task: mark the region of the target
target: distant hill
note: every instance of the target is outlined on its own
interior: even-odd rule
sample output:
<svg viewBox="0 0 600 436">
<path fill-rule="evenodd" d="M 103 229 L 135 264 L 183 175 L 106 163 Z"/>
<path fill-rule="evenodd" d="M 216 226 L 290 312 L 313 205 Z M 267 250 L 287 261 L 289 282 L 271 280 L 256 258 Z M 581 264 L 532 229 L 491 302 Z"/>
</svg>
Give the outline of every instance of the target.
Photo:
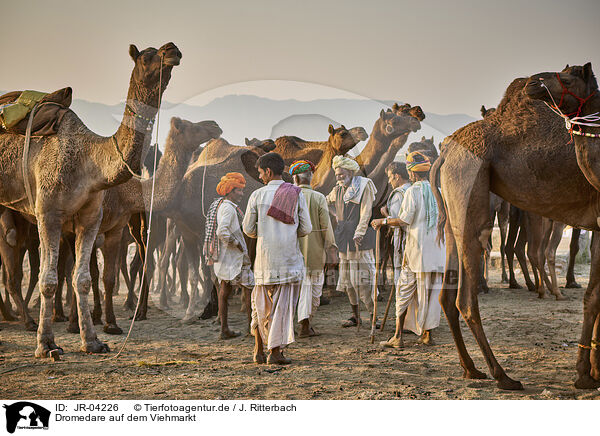
<svg viewBox="0 0 600 436">
<path fill-rule="evenodd" d="M 244 144 L 244 137 L 270 138 L 286 135 L 296 135 L 308 140 L 325 140 L 328 136 L 327 127 L 330 123 L 337 127 L 342 123 L 347 127 L 363 126 L 369 134 L 381 109 L 386 109 L 392 105 L 393 101 L 381 102 L 373 100 L 347 99 L 325 99 L 309 101 L 287 100 L 274 100 L 251 95 L 228 95 L 213 100 L 202 106 L 164 102 L 160 113 L 160 135 L 159 142 L 162 146 L 168 133 L 171 117 L 176 116 L 193 121 L 216 120 L 223 130 L 223 137 L 233 144 Z M 91 130 L 102 135 L 109 135 L 115 132 L 121 120 L 124 108 L 124 104 L 109 105 L 74 99 L 72 108 Z M 442 115 L 426 112 L 426 118 L 422 124 L 422 129 L 409 137 L 409 143 L 421 138 L 434 136 L 437 145 L 442 139 L 464 125 L 474 121 L 472 117 L 462 114 Z M 362 142 L 353 150 L 353 154 L 359 153 L 366 142 Z"/>
</svg>

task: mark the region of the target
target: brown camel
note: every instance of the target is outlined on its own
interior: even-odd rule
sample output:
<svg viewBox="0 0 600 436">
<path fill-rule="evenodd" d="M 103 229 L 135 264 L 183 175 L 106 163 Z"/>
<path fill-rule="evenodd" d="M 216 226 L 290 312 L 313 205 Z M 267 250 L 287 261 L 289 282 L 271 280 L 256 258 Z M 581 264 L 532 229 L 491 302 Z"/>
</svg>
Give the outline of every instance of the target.
<svg viewBox="0 0 600 436">
<path fill-rule="evenodd" d="M 355 127 L 347 130 L 343 125 L 336 129 L 330 124 L 328 128 L 329 136 L 327 141 L 307 141 L 295 136 L 284 136 L 280 137 L 275 140 L 276 147 L 273 151 L 279 154 L 283 157 L 285 164 L 289 165 L 296 160 L 304 159 L 313 162 L 316 166 L 321 159 L 325 151 L 333 149 L 338 150 L 350 150 L 360 142 L 367 138 L 367 134 L 364 128 L 360 127 Z"/>
<path fill-rule="evenodd" d="M 168 43 L 159 49 L 149 48 L 141 52 L 132 44 L 129 52 L 135 64 L 131 78 L 124 118 L 117 132 L 112 137 L 102 137 L 90 132 L 72 110 L 65 114 L 56 135 L 32 139 L 29 152 L 28 180 L 24 180 L 21 166 L 25 138 L 15 134 L 4 133 L 0 135 L 0 164 L 4 170 L 0 173 L 0 203 L 16 210 L 37 222 L 40 237 L 41 259 L 40 286 L 41 300 L 36 357 L 46 357 L 51 350 L 63 351 L 55 344 L 51 321 L 53 300 L 57 284 L 57 266 L 59 246 L 62 229 L 74 229 L 76 236 L 76 255 L 73 281 L 77 296 L 82 344 L 80 349 L 85 352 L 108 352 L 108 347 L 97 338 L 88 309 L 87 296 L 90 289 L 90 256 L 102 215 L 103 190 L 127 181 L 132 177 L 131 172 L 139 172 L 141 166 L 144 140 L 149 132 L 149 124 L 154 117 L 161 97 L 159 90 L 164 91 L 170 79 L 172 68 L 180 63 L 181 53 L 173 43 Z M 25 182 L 31 186 L 34 199 L 31 205 L 26 194 Z M 12 295 L 17 301 L 23 298 L 19 295 Z"/>
<path fill-rule="evenodd" d="M 440 300 L 454 336 L 465 378 L 486 378 L 485 374 L 476 369 L 465 347 L 458 318 L 460 312 L 472 331 L 492 374 L 501 389 L 522 389 L 521 382 L 510 379 L 495 358 L 484 332 L 479 312 L 477 293 L 481 264 L 480 259 L 491 230 L 489 207 L 489 194 L 490 190 L 516 206 L 561 222 L 589 229 L 598 230 L 596 206 L 600 195 L 587 181 L 577 165 L 575 150 L 561 121 L 541 102 L 526 98 L 523 92 L 527 79 L 516 79 L 508 88 L 502 101 L 492 115 L 461 128 L 445 141 L 445 150 L 432 168 L 431 179 L 435 183 L 439 174 L 443 200 L 438 190 L 434 189 L 440 209 L 440 227 L 445 226 L 447 256 L 446 271 Z M 594 260 L 590 285 L 585 302 L 583 330 L 577 366 L 578 376 L 576 383 L 577 388 L 594 388 L 600 385 L 589 373 L 593 365 L 593 377 L 600 377 L 600 359 L 590 358 L 591 333 L 598 313 L 598 268 L 600 240 L 595 236 L 593 246 Z"/>
<path fill-rule="evenodd" d="M 212 165 L 221 163 L 227 160 L 230 155 L 237 153 L 240 149 L 249 150 L 255 150 L 260 153 L 266 153 L 275 150 L 275 145 L 274 141 L 270 139 L 262 140 L 255 138 L 251 139 L 245 138 L 245 146 L 233 145 L 223 138 L 219 138 L 209 141 L 203 148 L 198 157 L 192 160 L 192 165 Z"/>
</svg>

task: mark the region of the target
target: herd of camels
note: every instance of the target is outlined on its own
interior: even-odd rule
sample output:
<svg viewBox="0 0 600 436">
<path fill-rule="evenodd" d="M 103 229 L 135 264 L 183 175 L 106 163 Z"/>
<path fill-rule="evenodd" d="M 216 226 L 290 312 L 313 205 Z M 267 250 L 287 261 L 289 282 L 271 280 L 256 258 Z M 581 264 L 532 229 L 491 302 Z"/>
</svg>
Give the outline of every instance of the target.
<svg viewBox="0 0 600 436">
<path fill-rule="evenodd" d="M 357 158 L 362 174 L 372 179 L 378 190 L 376 205 L 382 205 L 389 193 L 385 169 L 426 117 L 419 106 L 405 104 L 381 111 L 369 134 L 361 127 L 329 127 L 329 139 L 317 143 L 286 135 L 275 140 L 247 139 L 244 146 L 233 145 L 221 138 L 222 131 L 215 121 L 192 122 L 172 117 L 169 134 L 155 172 L 140 178 L 143 167 L 153 168 L 152 125 L 174 68 L 183 56 L 173 43 L 140 51 L 132 44 L 129 53 L 134 63 L 122 122 L 114 135 L 105 138 L 90 131 L 72 110 L 65 113 L 55 135 L 32 137 L 26 154 L 24 135 L 0 132 L 0 251 L 6 295 L 0 298 L 0 310 L 5 321 L 20 318 L 26 330 L 37 331 L 36 358 L 64 352 L 55 342 L 51 322 L 69 320 L 69 331 L 81 334 L 81 352 L 108 353 L 108 346 L 98 339 L 94 324 L 100 324 L 103 308 L 105 333 L 122 334 L 114 315 L 113 301 L 121 271 L 129 291 L 126 303 L 133 310 L 137 297 L 132 289 L 141 266 L 148 258 L 146 274 L 139 297 L 137 319 L 145 319 L 155 254 L 159 268 L 156 290 L 160 292 L 159 306 L 165 308 L 173 303 L 174 281 L 166 272 L 170 264 L 176 264 L 181 284 L 180 301 L 186 309 L 184 322 L 195 318 L 200 282 L 211 276 L 201 257 L 206 210 L 216 196 L 215 187 L 223 174 L 237 170 L 247 178 L 246 194 L 262 186 L 255 165 L 260 155 L 273 150 L 281 154 L 288 165 L 295 159 L 308 159 L 317 164 L 312 187 L 326 195 L 336 183 L 331 163 L 334 156 L 346 154 L 361 141 L 368 141 Z M 461 128 L 441 142 L 439 154 L 431 138 L 412 143 L 407 151 L 422 150 L 434 160 L 430 177 L 439 207 L 438 237 L 445 240 L 447 251 L 446 270 L 440 300 L 454 338 L 465 378 L 487 378 L 475 366 L 465 347 L 459 322 L 460 313 L 471 330 L 500 389 L 522 389 L 521 383 L 509 377 L 495 358 L 482 326 L 477 295 L 485 287 L 483 255 L 488 251 L 494 218 L 497 214 L 509 257 L 510 287 L 518 287 L 512 269 L 512 253 L 516 253 L 529 288 L 543 296 L 546 286 L 558 300 L 563 298 L 556 282 L 553 256 L 566 224 L 576 229 L 600 230 L 600 143 L 599 126 L 590 122 L 569 132 L 557 112 L 582 117 L 600 112 L 600 94 L 590 64 L 513 80 L 495 111 L 482 109 L 483 118 Z M 591 244 L 591 270 L 583 304 L 583 323 L 578 352 L 576 388 L 600 388 L 600 239 L 594 231 Z M 125 254 L 132 237 L 137 246 L 137 269 L 128 274 Z M 28 308 L 34 287 L 39 285 L 39 326 L 31 316 Z M 63 313 L 62 283 L 72 288 L 70 317 Z M 31 268 L 29 286 L 24 298 L 21 289 L 25 252 Z M 97 247 L 103 254 L 104 305 L 100 301 Z M 536 283 L 528 279 L 524 254 L 526 244 Z M 146 214 L 152 201 L 154 220 L 150 230 Z M 88 305 L 90 289 L 95 296 L 92 311 Z M 575 287 L 572 267 L 566 281 Z M 507 221 L 510 214 L 511 227 L 505 239 Z M 548 261 L 550 276 L 543 266 Z M 15 315 L 10 299 L 19 311 Z"/>
</svg>

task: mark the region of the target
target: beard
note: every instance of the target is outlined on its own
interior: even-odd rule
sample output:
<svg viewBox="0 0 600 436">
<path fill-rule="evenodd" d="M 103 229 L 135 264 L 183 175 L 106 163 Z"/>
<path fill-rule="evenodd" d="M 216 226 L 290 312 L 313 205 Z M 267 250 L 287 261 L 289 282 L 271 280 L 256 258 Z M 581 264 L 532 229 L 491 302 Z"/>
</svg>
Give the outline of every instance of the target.
<svg viewBox="0 0 600 436">
<path fill-rule="evenodd" d="M 347 187 L 351 184 L 352 178 L 352 176 L 347 176 L 349 177 L 345 177 L 341 180 L 338 180 L 337 183 L 338 185 L 343 187 Z"/>
</svg>

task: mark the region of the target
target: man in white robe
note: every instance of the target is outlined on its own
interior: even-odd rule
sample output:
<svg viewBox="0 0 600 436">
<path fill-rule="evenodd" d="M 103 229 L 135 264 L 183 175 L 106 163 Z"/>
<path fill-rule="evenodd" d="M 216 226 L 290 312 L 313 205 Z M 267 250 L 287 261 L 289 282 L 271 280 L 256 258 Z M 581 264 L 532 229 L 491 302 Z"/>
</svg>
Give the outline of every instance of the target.
<svg viewBox="0 0 600 436">
<path fill-rule="evenodd" d="M 306 202 L 300 188 L 285 182 L 281 179 L 284 168 L 283 158 L 276 153 L 267 153 L 259 158 L 257 165 L 259 176 L 266 185 L 251 194 L 243 221 L 243 230 L 246 235 L 257 239 L 256 257 L 254 266 L 255 286 L 252 295 L 252 331 L 255 338 L 254 361 L 258 363 L 264 363 L 263 343 L 267 344 L 269 352 L 266 362 L 270 364 L 288 364 L 292 361 L 283 355 L 282 348 L 294 341 L 294 315 L 300 287 L 304 274 L 304 262 L 299 246 L 298 238 L 309 234 L 312 228 Z"/>
<path fill-rule="evenodd" d="M 386 171 L 389 183 L 393 190 L 389 196 L 386 205 L 381 208 L 383 216 L 389 218 L 398 218 L 400 213 L 402 203 L 406 192 L 411 185 L 405 163 L 394 161 L 387 166 Z M 404 231 L 399 227 L 395 227 L 393 237 L 393 255 L 394 277 L 395 286 L 400 278 L 400 274 L 402 263 L 402 255 L 404 248 Z"/>
<path fill-rule="evenodd" d="M 371 179 L 355 175 L 360 168 L 356 161 L 348 157 L 339 155 L 334 157 L 332 164 L 334 170 L 337 183 L 327 197 L 328 203 L 334 207 L 337 223 L 337 227 L 335 232 L 336 242 L 339 252 L 339 278 L 336 290 L 347 293 L 352 310 L 352 316 L 342 323 L 342 327 L 352 327 L 361 322 L 359 301 L 362 301 L 372 317 L 374 304 L 373 286 L 375 279 L 375 262 L 373 251 L 375 244 L 375 232 L 369 228 L 373 204 L 377 191 Z"/>
<path fill-rule="evenodd" d="M 445 264 L 445 246 L 436 242 L 437 205 L 429 184 L 428 176 L 431 165 L 428 158 L 418 151 L 407 155 L 407 167 L 413 184 L 406 192 L 398 218 L 373 219 L 372 226 L 378 228 L 385 225 L 406 227 L 406 239 L 402 269 L 396 289 L 396 332 L 388 341 L 380 343 L 385 347 L 399 348 L 403 346 L 402 329 L 406 328 L 421 336 L 419 342 L 425 344 L 432 344 L 431 330 L 439 325 L 441 309 L 439 298 Z"/>
<path fill-rule="evenodd" d="M 218 256 L 214 264 L 214 272 L 219 282 L 219 293 L 218 298 L 219 316 L 221 324 L 221 339 L 228 339 L 240 336 L 240 332 L 230 330 L 228 326 L 228 299 L 234 286 L 241 286 L 247 309 L 248 319 L 248 329 L 251 319 L 251 308 L 250 297 L 251 289 L 254 285 L 254 277 L 250 268 L 251 264 L 245 240 L 241 230 L 241 212 L 237 205 L 242 199 L 245 180 L 241 173 L 227 173 L 221 180 L 216 189 L 219 195 L 224 196 L 217 207 L 217 222 L 216 235 L 219 245 Z"/>
</svg>

